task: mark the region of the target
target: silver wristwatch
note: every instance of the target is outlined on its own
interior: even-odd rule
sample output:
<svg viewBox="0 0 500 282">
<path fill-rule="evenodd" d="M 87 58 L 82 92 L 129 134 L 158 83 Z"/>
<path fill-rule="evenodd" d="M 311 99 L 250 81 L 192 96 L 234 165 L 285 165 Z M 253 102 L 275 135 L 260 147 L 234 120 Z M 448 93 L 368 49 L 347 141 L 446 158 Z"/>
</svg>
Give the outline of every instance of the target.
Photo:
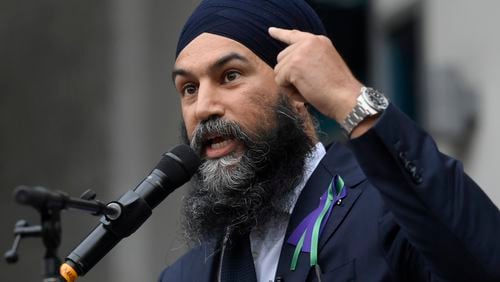
<svg viewBox="0 0 500 282">
<path fill-rule="evenodd" d="M 357 99 L 357 104 L 351 111 L 341 124 L 340 124 L 349 137 L 354 128 L 362 121 L 367 117 L 373 116 L 378 114 L 384 111 L 388 107 L 389 103 L 388 99 L 380 92 L 372 88 L 362 87 L 359 95 Z"/>
</svg>

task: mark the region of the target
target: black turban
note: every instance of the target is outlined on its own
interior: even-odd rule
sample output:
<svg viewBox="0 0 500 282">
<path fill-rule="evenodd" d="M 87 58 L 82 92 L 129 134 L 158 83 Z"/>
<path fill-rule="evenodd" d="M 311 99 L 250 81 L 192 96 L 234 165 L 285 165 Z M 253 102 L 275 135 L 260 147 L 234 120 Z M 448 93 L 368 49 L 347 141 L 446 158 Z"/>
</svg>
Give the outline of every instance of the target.
<svg viewBox="0 0 500 282">
<path fill-rule="evenodd" d="M 310 6 L 304 0 L 204 0 L 196 9 L 186 23 L 183 29 L 177 45 L 176 56 L 196 37 L 205 32 L 222 36 L 235 40 L 247 47 L 271 67 L 276 66 L 276 56 L 287 46 L 268 35 L 268 28 L 272 26 L 287 29 L 295 29 L 319 35 L 327 35 L 324 27 L 318 16 Z"/>
</svg>

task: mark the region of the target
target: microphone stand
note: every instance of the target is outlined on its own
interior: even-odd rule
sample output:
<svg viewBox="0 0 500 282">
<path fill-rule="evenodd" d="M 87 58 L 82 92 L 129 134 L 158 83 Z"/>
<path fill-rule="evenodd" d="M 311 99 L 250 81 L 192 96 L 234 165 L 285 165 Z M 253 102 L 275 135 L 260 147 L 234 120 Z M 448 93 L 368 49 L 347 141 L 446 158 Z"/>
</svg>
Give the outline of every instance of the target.
<svg viewBox="0 0 500 282">
<path fill-rule="evenodd" d="M 18 186 L 14 192 L 14 196 L 17 202 L 21 204 L 32 206 L 40 213 L 41 219 L 40 225 L 31 225 L 26 221 L 21 219 L 16 222 L 13 232 L 15 236 L 14 242 L 12 248 L 6 252 L 4 256 L 7 262 L 11 264 L 18 262 L 17 250 L 22 239 L 30 237 L 41 237 L 46 250 L 43 260 L 43 282 L 65 282 L 66 280 L 60 276 L 59 271 L 61 260 L 58 256 L 58 251 L 61 241 L 61 235 L 62 231 L 60 217 L 61 210 L 69 208 L 92 213 L 92 215 L 99 216 L 103 215 L 116 216 L 119 211 L 107 206 L 103 203 L 95 199 L 96 193 L 91 190 L 87 190 L 80 198 L 69 197 L 66 193 L 58 191 L 54 192 L 42 187 L 34 187 Z"/>
</svg>

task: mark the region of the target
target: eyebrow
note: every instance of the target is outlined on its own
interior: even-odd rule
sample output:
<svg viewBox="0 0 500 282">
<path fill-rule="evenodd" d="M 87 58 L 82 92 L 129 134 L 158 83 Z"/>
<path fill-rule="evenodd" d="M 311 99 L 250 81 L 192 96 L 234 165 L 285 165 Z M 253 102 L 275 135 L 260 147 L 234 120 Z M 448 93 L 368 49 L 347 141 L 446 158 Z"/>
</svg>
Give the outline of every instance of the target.
<svg viewBox="0 0 500 282">
<path fill-rule="evenodd" d="M 214 72 L 220 69 L 225 65 L 230 62 L 234 60 L 236 60 L 247 63 L 250 61 L 242 55 L 238 53 L 234 52 L 232 52 L 220 58 L 208 67 L 209 72 Z M 172 70 L 172 79 L 175 84 L 175 79 L 178 75 L 183 76 L 189 76 L 193 74 L 184 69 L 180 68 Z"/>
</svg>

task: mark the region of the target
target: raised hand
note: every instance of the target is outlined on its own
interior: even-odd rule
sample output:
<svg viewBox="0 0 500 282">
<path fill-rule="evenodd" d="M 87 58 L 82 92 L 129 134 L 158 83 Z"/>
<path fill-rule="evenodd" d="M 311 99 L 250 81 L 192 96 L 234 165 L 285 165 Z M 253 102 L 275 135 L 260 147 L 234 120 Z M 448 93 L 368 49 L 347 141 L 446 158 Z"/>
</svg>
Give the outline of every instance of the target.
<svg viewBox="0 0 500 282">
<path fill-rule="evenodd" d="M 359 94 L 362 84 L 354 77 L 344 61 L 338 53 L 330 40 L 326 37 L 296 30 L 290 30 L 271 27 L 268 32 L 272 37 L 289 45 L 277 57 L 278 62 L 274 69 L 278 85 L 286 89 L 296 89 L 299 95 L 305 100 L 325 115 L 339 122 L 343 120 L 356 104 L 356 99 Z"/>
</svg>

